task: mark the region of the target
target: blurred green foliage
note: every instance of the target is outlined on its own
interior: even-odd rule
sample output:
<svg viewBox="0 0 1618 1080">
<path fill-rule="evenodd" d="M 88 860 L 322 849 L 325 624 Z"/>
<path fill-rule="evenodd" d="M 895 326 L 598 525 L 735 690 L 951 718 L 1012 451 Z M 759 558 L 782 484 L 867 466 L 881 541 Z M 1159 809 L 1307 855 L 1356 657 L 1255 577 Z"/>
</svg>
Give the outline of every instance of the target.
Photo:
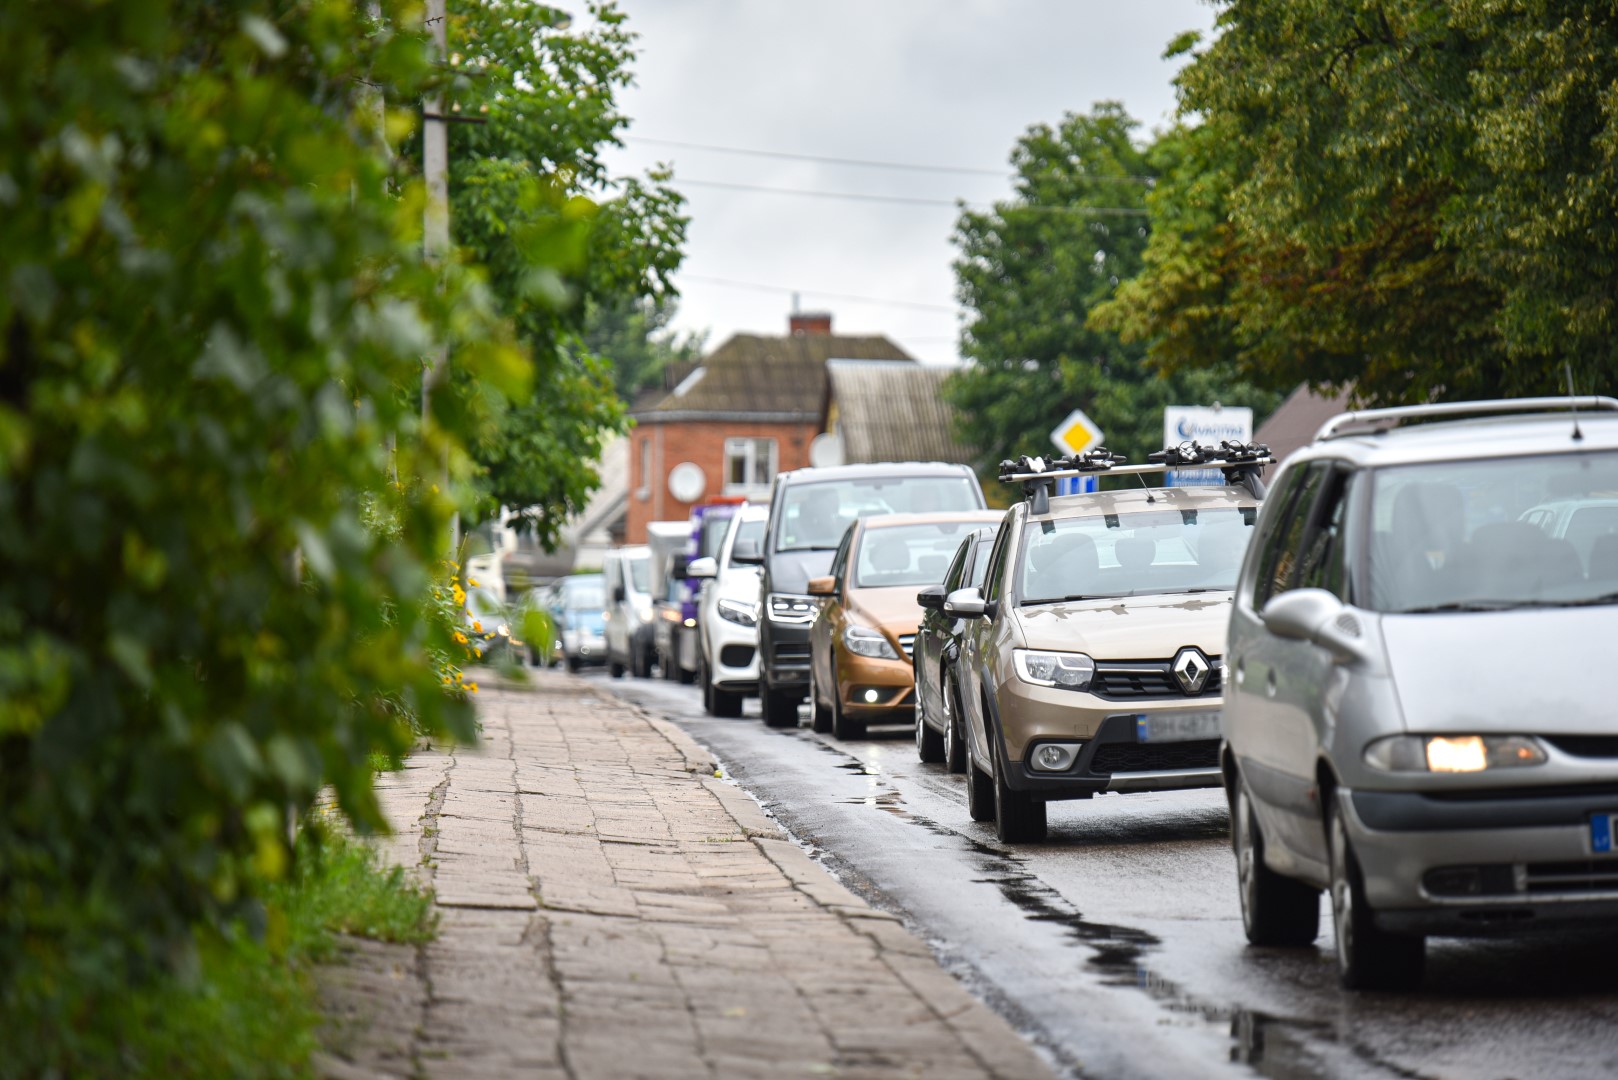
<svg viewBox="0 0 1618 1080">
<path fill-rule="evenodd" d="M 79 1030 L 135 980 L 193 963 L 195 926 L 263 923 L 262 888 L 290 872 L 289 824 L 328 782 L 359 827 L 377 826 L 368 754 L 402 754 L 416 725 L 439 736 L 470 736 L 471 706 L 443 689 L 431 655 L 451 648 L 450 629 L 430 617 L 430 586 L 447 544 L 450 503 L 438 484 L 472 470 L 465 452 L 500 421 L 506 392 L 528 393 L 537 344 L 517 339 L 508 307 L 486 283 L 505 275 L 541 283 L 582 266 L 570 229 L 594 210 L 570 197 L 497 269 L 424 267 L 419 244 L 424 194 L 409 159 L 386 153 L 384 142 L 408 137 L 425 83 L 435 78 L 417 5 L 384 0 L 374 21 L 352 0 L 126 0 L 98 3 L 0 1 L 0 448 L 0 950 L 0 1013 Z M 444 346 L 451 354 L 460 393 L 435 395 L 432 423 L 419 420 L 422 361 Z M 539 288 L 526 301 L 535 319 L 559 298 Z"/>
<path fill-rule="evenodd" d="M 1236 376 L 1229 364 L 1163 375 L 1146 363 L 1144 345 L 1123 341 L 1111 328 L 1093 326 L 1089 315 L 1139 272 L 1150 234 L 1146 209 L 1150 179 L 1176 167 L 1184 148 L 1177 132 L 1143 146 L 1135 141 L 1136 124 L 1117 103 L 1100 103 L 1088 114 L 1067 114 L 1058 125 L 1034 125 L 1018 141 L 1010 158 L 1016 174 L 1014 197 L 986 211 L 962 213 L 956 228 L 958 292 L 969 313 L 961 348 L 971 362 L 945 384 L 966 440 L 980 448 L 986 466 L 1019 454 L 1051 454 L 1050 432 L 1074 407 L 1081 408 L 1104 429 L 1106 446 L 1138 462 L 1163 444 L 1162 407 L 1171 404 L 1251 405 L 1260 420 L 1279 400 Z"/>
<path fill-rule="evenodd" d="M 1192 55 L 1178 79 L 1188 154 L 1148 198 L 1154 228 L 1142 271 L 1094 321 L 1148 347 L 1150 359 L 1171 371 L 1235 361 L 1245 374 L 1273 388 L 1351 384 L 1367 404 L 1565 392 L 1564 363 L 1571 364 L 1579 391 L 1611 392 L 1618 383 L 1618 26 L 1610 4 L 1540 0 L 1378 0 L 1239 0 L 1220 4 L 1215 36 L 1206 45 L 1185 34 L 1169 50 Z"/>
</svg>

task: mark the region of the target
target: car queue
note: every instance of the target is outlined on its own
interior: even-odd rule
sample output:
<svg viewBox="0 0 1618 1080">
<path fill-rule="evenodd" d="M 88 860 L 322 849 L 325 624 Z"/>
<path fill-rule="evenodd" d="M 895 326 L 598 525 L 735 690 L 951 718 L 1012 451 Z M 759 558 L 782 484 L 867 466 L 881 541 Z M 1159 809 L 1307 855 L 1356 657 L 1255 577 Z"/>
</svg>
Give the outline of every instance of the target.
<svg viewBox="0 0 1618 1080">
<path fill-rule="evenodd" d="M 868 723 L 913 724 L 919 760 L 965 775 L 965 809 L 1009 844 L 1044 839 L 1050 802 L 1199 787 L 1223 789 L 1229 807 L 1244 928 L 1252 945 L 1306 947 L 1317 939 L 1326 898 L 1342 985 L 1356 989 L 1406 988 L 1420 982 L 1427 936 L 1495 935 L 1618 916 L 1618 714 L 1601 679 L 1618 640 L 1618 399 L 1586 398 L 1466 403 L 1343 414 L 1275 471 L 1267 447 L 1237 443 L 1172 446 L 1135 465 L 1101 449 L 1053 461 L 1025 457 L 1000 468 L 1015 497 L 1007 511 L 987 511 L 975 477 L 961 467 L 909 464 L 799 470 L 777 476 L 770 504 L 738 507 L 714 550 L 676 570 L 696 593 L 697 676 L 710 715 L 739 717 L 744 696 L 759 695 L 766 725 L 796 728 L 803 720 L 841 740 L 863 737 Z M 632 594 L 629 550 L 608 574 L 609 626 Z M 1059 496 L 1055 482 L 1074 475 L 1129 478 L 1109 490 Z M 1145 474 L 1202 470 L 1212 483 L 1165 487 Z M 609 628 L 609 662 L 645 675 L 626 633 L 615 653 Z"/>
</svg>

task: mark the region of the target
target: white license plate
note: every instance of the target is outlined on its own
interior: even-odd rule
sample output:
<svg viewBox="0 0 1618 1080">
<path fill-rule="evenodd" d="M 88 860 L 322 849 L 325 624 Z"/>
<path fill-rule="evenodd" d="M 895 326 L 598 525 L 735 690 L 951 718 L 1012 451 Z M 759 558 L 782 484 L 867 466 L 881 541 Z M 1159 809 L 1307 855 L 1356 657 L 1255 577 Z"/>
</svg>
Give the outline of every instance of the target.
<svg viewBox="0 0 1618 1080">
<path fill-rule="evenodd" d="M 1136 715 L 1137 742 L 1142 743 L 1162 743 L 1196 741 L 1220 738 L 1220 713 L 1215 711 Z"/>
<path fill-rule="evenodd" d="M 1591 831 L 1591 847 L 1594 854 L 1611 854 L 1615 852 L 1614 839 L 1615 831 L 1618 831 L 1618 814 L 1606 813 L 1599 813 L 1592 816 L 1590 825 Z"/>
</svg>

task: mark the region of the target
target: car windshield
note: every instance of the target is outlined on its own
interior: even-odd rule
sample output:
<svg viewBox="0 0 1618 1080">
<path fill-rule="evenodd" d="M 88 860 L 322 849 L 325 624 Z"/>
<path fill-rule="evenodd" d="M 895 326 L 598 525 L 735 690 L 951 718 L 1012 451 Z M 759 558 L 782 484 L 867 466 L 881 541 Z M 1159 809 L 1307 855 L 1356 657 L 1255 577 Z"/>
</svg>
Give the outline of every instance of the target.
<svg viewBox="0 0 1618 1080">
<path fill-rule="evenodd" d="M 718 555 L 734 514 L 733 510 L 727 508 L 723 513 L 718 510 L 711 510 L 702 517 L 697 531 L 698 547 L 697 557 L 714 557 Z"/>
<path fill-rule="evenodd" d="M 860 588 L 934 585 L 943 581 L 952 557 L 960 545 L 963 533 L 970 532 L 980 527 L 980 523 L 940 522 L 868 529 L 861 540 L 855 563 L 854 585 Z"/>
<path fill-rule="evenodd" d="M 1029 524 L 1025 529 L 1021 573 L 1021 595 L 1024 605 L 1071 599 L 1124 597 L 1137 595 L 1233 589 L 1240 562 L 1253 531 L 1256 508 L 1221 507 L 1200 509 L 1150 510 L 1118 514 L 1104 514 Z"/>
<path fill-rule="evenodd" d="M 755 520 L 741 522 L 736 525 L 737 533 L 736 540 L 732 547 L 733 553 L 736 546 L 750 541 L 756 546 L 762 545 L 766 522 L 763 518 Z"/>
<path fill-rule="evenodd" d="M 835 550 L 851 523 L 857 519 L 880 514 L 979 510 L 983 506 L 981 494 L 972 478 L 965 476 L 893 476 L 807 483 L 788 486 L 784 492 L 777 551 L 810 550 Z"/>
<path fill-rule="evenodd" d="M 588 582 L 568 583 L 563 590 L 563 607 L 567 610 L 601 610 L 604 606 L 604 596 L 600 580 L 596 579 Z"/>
<path fill-rule="evenodd" d="M 642 555 L 626 561 L 626 566 L 633 590 L 642 593 L 647 593 L 649 589 L 649 564 L 650 560 L 648 555 Z"/>
<path fill-rule="evenodd" d="M 1618 602 L 1618 451 L 1600 451 L 1508 459 L 1457 461 L 1384 468 L 1373 474 L 1365 604 L 1377 611 L 1489 610 L 1509 607 Z"/>
</svg>

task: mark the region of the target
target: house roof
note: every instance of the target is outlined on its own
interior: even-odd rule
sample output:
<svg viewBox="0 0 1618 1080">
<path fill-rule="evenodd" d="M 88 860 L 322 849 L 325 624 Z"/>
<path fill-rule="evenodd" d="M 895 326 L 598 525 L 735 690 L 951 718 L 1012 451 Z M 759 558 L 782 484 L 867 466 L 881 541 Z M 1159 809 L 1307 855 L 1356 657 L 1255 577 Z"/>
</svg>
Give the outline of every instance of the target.
<svg viewBox="0 0 1618 1080">
<path fill-rule="evenodd" d="M 748 420 L 768 422 L 819 422 L 827 390 L 827 361 L 833 358 L 877 359 L 901 362 L 899 366 L 916 367 L 914 360 L 887 338 L 814 334 L 785 337 L 737 333 L 707 356 L 702 364 L 669 393 L 651 405 L 634 410 L 634 417 L 641 424 L 697 420 Z"/>
<path fill-rule="evenodd" d="M 838 358 L 827 365 L 831 406 L 835 406 L 837 430 L 843 442 L 843 458 L 847 463 L 897 461 L 935 461 L 971 464 L 977 454 L 958 439 L 954 431 L 955 413 L 942 397 L 942 385 L 952 369 L 913 364 Z"/>
<path fill-rule="evenodd" d="M 1353 386 L 1348 387 L 1332 396 L 1322 396 L 1305 384 L 1300 384 L 1255 432 L 1254 441 L 1269 446 L 1274 457 L 1279 461 L 1302 447 L 1309 445 L 1324 422 L 1349 408 L 1353 393 Z"/>
</svg>

